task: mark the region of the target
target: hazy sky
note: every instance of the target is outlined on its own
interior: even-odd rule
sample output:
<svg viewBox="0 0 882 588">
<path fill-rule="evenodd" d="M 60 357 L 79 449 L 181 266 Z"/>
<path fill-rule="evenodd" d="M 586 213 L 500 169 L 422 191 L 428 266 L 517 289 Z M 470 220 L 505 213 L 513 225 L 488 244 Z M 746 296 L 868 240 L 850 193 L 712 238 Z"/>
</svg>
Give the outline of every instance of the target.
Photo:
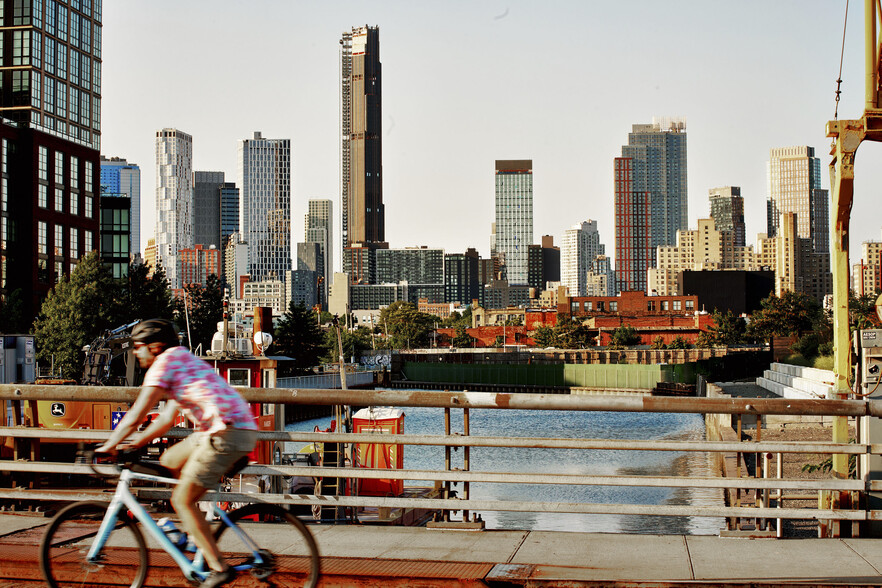
<svg viewBox="0 0 882 588">
<path fill-rule="evenodd" d="M 833 119 L 845 1 L 553 1 L 334 2 L 279 0 L 115 0 L 104 2 L 103 32 L 102 155 L 124 157 L 142 169 L 142 247 L 153 233 L 155 198 L 155 131 L 168 126 L 193 135 L 194 170 L 220 170 L 236 182 L 238 142 L 259 130 L 268 138 L 292 139 L 292 223 L 294 240 L 302 241 L 307 199 L 332 198 L 339 233 L 339 39 L 343 32 L 365 24 L 380 26 L 383 98 L 383 160 L 386 237 L 392 247 L 427 245 L 458 253 L 471 246 L 487 257 L 494 212 L 494 160 L 532 158 L 534 173 L 534 241 L 549 233 L 558 245 L 565 229 L 581 220 L 596 219 L 608 254 L 614 255 L 613 163 L 633 123 L 649 123 L 655 115 L 687 118 L 690 229 L 709 214 L 708 188 L 731 185 L 743 188 L 749 244 L 766 228 L 767 164 L 770 147 L 810 145 L 822 162 L 822 185 L 829 189 L 829 143 L 824 124 Z M 859 259 L 861 241 L 881 239 L 882 146 L 868 143 L 858 150 L 851 244 L 853 264 Z M 864 104 L 863 3 L 851 2 L 839 118 L 859 118 Z"/>
</svg>

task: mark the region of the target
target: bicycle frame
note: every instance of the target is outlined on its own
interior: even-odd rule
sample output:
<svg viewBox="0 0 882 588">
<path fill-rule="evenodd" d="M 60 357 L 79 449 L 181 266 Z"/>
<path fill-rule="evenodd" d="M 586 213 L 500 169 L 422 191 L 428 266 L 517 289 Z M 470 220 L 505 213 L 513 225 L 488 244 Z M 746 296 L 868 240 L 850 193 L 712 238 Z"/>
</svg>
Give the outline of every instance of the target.
<svg viewBox="0 0 882 588">
<path fill-rule="evenodd" d="M 172 557 L 186 577 L 198 581 L 204 580 L 211 571 L 205 565 L 203 552 L 198 549 L 192 561 L 185 555 L 184 551 L 172 542 L 130 490 L 131 480 L 140 480 L 177 485 L 179 480 L 151 474 L 137 473 L 123 468 L 114 494 L 110 502 L 105 516 L 99 528 L 96 540 L 89 549 L 87 560 L 93 562 L 99 561 L 101 553 L 117 521 L 120 512 L 124 506 L 142 525 L 145 530 L 158 541 L 161 547 Z M 212 508 L 206 515 L 207 519 L 212 513 L 220 518 L 239 538 L 250 551 L 253 559 L 250 563 L 241 564 L 233 567 L 237 572 L 250 569 L 264 563 L 259 548 L 251 538 L 227 517 L 226 513 L 212 500 Z"/>
</svg>

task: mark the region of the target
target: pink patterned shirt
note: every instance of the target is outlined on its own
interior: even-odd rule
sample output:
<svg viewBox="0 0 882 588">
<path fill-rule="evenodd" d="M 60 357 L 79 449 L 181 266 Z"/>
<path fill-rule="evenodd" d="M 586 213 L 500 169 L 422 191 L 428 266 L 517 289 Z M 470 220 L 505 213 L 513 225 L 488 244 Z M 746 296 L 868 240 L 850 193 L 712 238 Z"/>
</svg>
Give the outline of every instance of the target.
<svg viewBox="0 0 882 588">
<path fill-rule="evenodd" d="M 190 420 L 194 422 L 197 430 L 214 433 L 230 427 L 239 429 L 258 430 L 248 404 L 241 395 L 217 374 L 210 364 L 196 357 L 185 348 L 178 346 L 167 349 L 157 357 L 145 375 L 143 385 L 164 388 L 168 393 L 170 398 L 176 401 Z"/>
</svg>

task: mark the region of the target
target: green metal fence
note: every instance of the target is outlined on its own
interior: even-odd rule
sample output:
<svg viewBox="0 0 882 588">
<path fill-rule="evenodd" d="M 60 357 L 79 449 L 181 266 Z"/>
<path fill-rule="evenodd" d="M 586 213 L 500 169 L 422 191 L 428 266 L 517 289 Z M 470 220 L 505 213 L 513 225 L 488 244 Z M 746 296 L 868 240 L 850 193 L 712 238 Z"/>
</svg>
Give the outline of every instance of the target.
<svg viewBox="0 0 882 588">
<path fill-rule="evenodd" d="M 657 383 L 673 381 L 671 365 L 588 364 L 529 365 L 483 364 L 454 364 L 419 362 L 404 362 L 403 373 L 410 381 L 454 384 L 527 386 L 652 389 Z"/>
</svg>

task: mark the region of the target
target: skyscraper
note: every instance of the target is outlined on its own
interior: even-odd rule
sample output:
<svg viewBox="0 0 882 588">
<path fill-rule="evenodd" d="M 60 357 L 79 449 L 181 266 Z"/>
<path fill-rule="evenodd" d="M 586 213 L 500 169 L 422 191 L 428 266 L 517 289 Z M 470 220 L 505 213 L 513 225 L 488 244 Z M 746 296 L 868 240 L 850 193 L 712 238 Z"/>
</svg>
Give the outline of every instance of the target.
<svg viewBox="0 0 882 588">
<path fill-rule="evenodd" d="M 75 267 L 80 257 L 96 246 L 99 231 L 98 208 L 100 156 L 101 38 L 102 25 L 101 2 L 52 0 L 2 2 L 6 9 L 0 12 L 0 55 L 3 67 L 0 98 L 0 184 L 0 314 L 4 313 L 7 294 L 21 290 L 23 329 L 27 329 L 52 286 Z"/>
<path fill-rule="evenodd" d="M 601 242 L 596 220 L 589 219 L 573 226 L 565 231 L 561 248 L 561 285 L 568 288 L 569 296 L 587 296 L 588 273 L 593 269 L 595 260 L 599 256 L 605 254 L 605 247 Z"/>
<path fill-rule="evenodd" d="M 327 300 L 327 288 L 333 272 L 333 225 L 332 204 L 331 200 L 310 199 L 308 203 L 308 210 L 305 220 L 305 238 L 307 242 L 314 242 L 320 244 L 323 261 L 323 266 L 316 269 L 323 278 L 322 293 L 321 300 Z"/>
<path fill-rule="evenodd" d="M 194 243 L 203 245 L 206 249 L 213 244 L 219 251 L 222 247 L 221 232 L 221 188 L 224 183 L 224 172 L 216 171 L 194 171 Z"/>
<path fill-rule="evenodd" d="M 343 258 L 343 271 L 349 274 L 352 282 L 371 280 L 372 252 L 379 248 L 386 248 L 382 174 L 382 118 L 381 67 L 379 56 L 379 28 L 364 26 L 343 34 L 341 43 L 341 222 Z"/>
<path fill-rule="evenodd" d="M 220 219 L 221 241 L 223 247 L 225 247 L 231 235 L 239 231 L 239 215 L 240 197 L 239 190 L 235 183 L 231 182 L 224 182 L 220 188 Z"/>
<path fill-rule="evenodd" d="M 730 186 L 709 189 L 710 209 L 710 215 L 714 222 L 715 230 L 720 231 L 731 231 L 733 238 L 734 247 L 744 247 L 746 243 L 746 229 L 744 215 L 744 204 L 740 191 L 740 187 Z"/>
<path fill-rule="evenodd" d="M 113 157 L 109 159 L 101 157 L 100 168 L 101 193 L 124 194 L 130 199 L 131 205 L 130 227 L 131 233 L 131 253 L 136 254 L 141 252 L 140 231 L 140 169 L 137 164 L 129 163 L 123 158 Z"/>
<path fill-rule="evenodd" d="M 482 287 L 479 277 L 479 253 L 473 248 L 469 248 L 463 253 L 445 254 L 444 259 L 445 287 L 446 302 L 458 302 L 463 305 L 470 305 L 472 301 L 480 299 Z"/>
<path fill-rule="evenodd" d="M 771 148 L 768 170 L 769 195 L 767 209 L 768 237 L 778 236 L 781 214 L 791 212 L 796 214 L 796 231 L 798 237 L 811 239 L 815 253 L 829 253 L 829 210 L 828 191 L 821 188 L 820 160 L 814 156 L 814 148 L 806 146 Z"/>
<path fill-rule="evenodd" d="M 655 247 L 676 244 L 676 230 L 687 229 L 687 174 L 685 121 L 681 119 L 653 119 L 653 124 L 634 124 L 629 135 L 629 144 L 622 147 L 622 155 L 615 160 L 616 273 L 617 291 L 646 290 L 647 270 L 655 264 Z"/>
<path fill-rule="evenodd" d="M 524 285 L 528 283 L 528 248 L 533 242 L 533 191 L 532 160 L 495 160 L 495 227 L 496 231 L 495 248 L 497 256 L 504 261 L 504 276 L 510 284 Z"/>
<path fill-rule="evenodd" d="M 248 271 L 253 282 L 271 279 L 283 280 L 286 271 L 291 270 L 291 249 L 290 222 L 291 216 L 290 139 L 265 139 L 260 132 L 255 132 L 252 139 L 241 140 L 239 149 L 240 223 L 242 238 L 248 245 Z"/>
<path fill-rule="evenodd" d="M 177 251 L 184 249 L 191 249 L 194 244 L 193 189 L 192 158 L 192 136 L 176 129 L 166 128 L 156 132 L 156 161 L 157 171 L 156 194 L 156 220 L 155 237 L 157 264 L 163 267 L 173 290 L 184 286 L 177 274 Z"/>
</svg>

